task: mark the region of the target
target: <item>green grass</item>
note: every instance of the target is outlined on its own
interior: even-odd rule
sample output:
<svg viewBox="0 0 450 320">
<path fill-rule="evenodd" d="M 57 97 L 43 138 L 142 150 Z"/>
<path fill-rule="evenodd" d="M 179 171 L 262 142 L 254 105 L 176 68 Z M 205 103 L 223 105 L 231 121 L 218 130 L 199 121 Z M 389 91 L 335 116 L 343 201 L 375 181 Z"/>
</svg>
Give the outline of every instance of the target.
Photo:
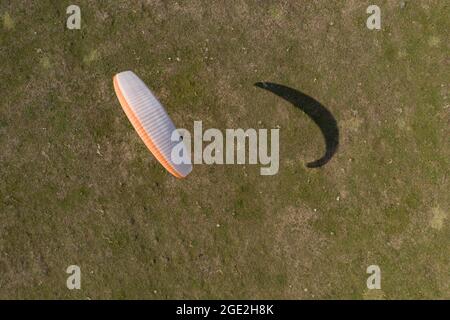
<svg viewBox="0 0 450 320">
<path fill-rule="evenodd" d="M 365 25 L 367 2 L 319 2 L 238 1 L 229 5 L 204 1 L 150 2 L 79 1 L 82 13 L 82 30 L 66 30 L 66 4 L 50 0 L 37 2 L 25 1 L 19 4 L 4 0 L 0 5 L 0 57 L 2 61 L 0 89 L 0 298 L 279 298 L 300 299 L 323 298 L 450 298 L 448 231 L 450 154 L 448 49 L 449 9 L 445 1 L 408 2 L 404 9 L 394 2 L 381 1 L 382 31 L 368 31 Z M 216 166 L 196 165 L 187 180 L 177 180 L 168 174 L 146 149 L 122 111 L 112 88 L 113 74 L 132 69 L 151 87 L 166 107 L 177 126 L 192 130 L 194 120 L 202 120 L 204 128 L 280 128 L 280 170 L 276 176 L 259 176 L 259 166 Z M 301 112 L 282 100 L 253 86 L 257 81 L 270 81 L 293 87 L 317 99 L 330 110 L 338 121 L 341 136 L 339 152 L 321 169 L 307 169 L 305 164 L 323 154 L 324 144 L 318 128 Z M 382 270 L 382 292 L 369 293 L 366 287 L 366 267 L 377 263 Z M 82 269 L 82 291 L 69 291 L 66 287 L 66 268 L 75 263 Z"/>
</svg>

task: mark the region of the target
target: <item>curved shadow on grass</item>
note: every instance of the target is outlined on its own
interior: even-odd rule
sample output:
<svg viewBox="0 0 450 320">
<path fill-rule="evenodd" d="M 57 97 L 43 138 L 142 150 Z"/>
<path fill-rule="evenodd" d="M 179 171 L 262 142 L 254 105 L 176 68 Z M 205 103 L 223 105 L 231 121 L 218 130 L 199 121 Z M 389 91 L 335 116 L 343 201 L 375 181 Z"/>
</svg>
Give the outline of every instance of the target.
<svg viewBox="0 0 450 320">
<path fill-rule="evenodd" d="M 274 83 L 266 82 L 257 82 L 254 86 L 267 90 L 284 99 L 307 114 L 319 127 L 325 140 L 326 148 L 325 154 L 320 159 L 307 163 L 307 167 L 311 168 L 315 168 L 323 166 L 331 159 L 338 149 L 339 141 L 339 130 L 334 116 L 320 103 L 313 98 L 301 92 L 286 86 Z"/>
</svg>

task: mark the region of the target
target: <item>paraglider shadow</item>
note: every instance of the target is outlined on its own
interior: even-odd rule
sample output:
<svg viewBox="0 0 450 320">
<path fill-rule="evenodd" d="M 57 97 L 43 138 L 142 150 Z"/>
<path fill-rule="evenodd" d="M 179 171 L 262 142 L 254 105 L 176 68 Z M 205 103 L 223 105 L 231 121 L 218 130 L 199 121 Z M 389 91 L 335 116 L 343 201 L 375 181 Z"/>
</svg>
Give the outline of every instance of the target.
<svg viewBox="0 0 450 320">
<path fill-rule="evenodd" d="M 325 154 L 321 158 L 307 164 L 307 168 L 317 168 L 326 164 L 333 156 L 338 149 L 339 141 L 339 130 L 334 116 L 320 103 L 311 97 L 301 92 L 286 86 L 274 83 L 266 82 L 258 82 L 253 85 L 266 90 L 267 90 L 284 99 L 307 114 L 319 127 L 325 140 L 326 148 Z"/>
</svg>

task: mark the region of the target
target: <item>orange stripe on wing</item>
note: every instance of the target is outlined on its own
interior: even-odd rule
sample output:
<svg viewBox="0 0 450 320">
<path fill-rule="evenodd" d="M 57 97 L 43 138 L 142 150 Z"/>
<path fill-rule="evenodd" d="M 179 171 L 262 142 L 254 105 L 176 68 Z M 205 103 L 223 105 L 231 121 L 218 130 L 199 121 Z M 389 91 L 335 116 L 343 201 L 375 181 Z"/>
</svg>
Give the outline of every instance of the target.
<svg viewBox="0 0 450 320">
<path fill-rule="evenodd" d="M 151 152 L 164 167 L 173 175 L 178 178 L 184 178 L 168 161 L 162 154 L 144 129 L 142 124 L 134 112 L 129 105 L 124 96 L 121 90 L 116 76 L 113 77 L 114 88 L 119 101 L 125 113 L 140 137 Z"/>
</svg>

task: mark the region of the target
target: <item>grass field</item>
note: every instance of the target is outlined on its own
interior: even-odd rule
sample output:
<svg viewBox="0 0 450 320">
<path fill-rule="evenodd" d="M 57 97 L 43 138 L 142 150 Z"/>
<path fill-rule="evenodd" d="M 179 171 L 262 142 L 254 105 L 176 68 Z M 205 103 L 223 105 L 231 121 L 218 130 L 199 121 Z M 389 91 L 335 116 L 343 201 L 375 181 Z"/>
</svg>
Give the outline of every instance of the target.
<svg viewBox="0 0 450 320">
<path fill-rule="evenodd" d="M 450 298 L 450 154 L 449 55 L 450 3 L 444 0 L 403 1 L 160 1 L 61 1 L 0 1 L 0 13 L 0 298 L 57 298 L 70 299 L 147 298 L 153 299 L 182 298 L 373 299 Z M 114 93 L 112 77 L 123 70 L 133 70 L 154 90 L 177 126 L 192 130 L 194 120 L 202 120 L 204 128 L 280 128 L 280 170 L 276 176 L 260 176 L 259 165 L 197 165 L 185 180 L 174 179 L 149 153 L 125 116 Z M 324 154 L 324 142 L 319 129 L 305 114 L 280 98 L 253 86 L 257 81 L 269 81 L 292 87 L 317 99 L 335 116 L 340 132 L 339 149 L 329 163 L 315 170 L 304 165 Z M 366 29 L 366 8 L 372 3 L 381 7 L 382 31 Z M 66 7 L 71 4 L 81 6 L 81 30 L 66 29 Z M 79 265 L 82 273 L 82 290 L 67 290 L 67 266 Z M 367 290 L 367 266 L 375 264 L 382 270 L 381 290 Z"/>
</svg>

